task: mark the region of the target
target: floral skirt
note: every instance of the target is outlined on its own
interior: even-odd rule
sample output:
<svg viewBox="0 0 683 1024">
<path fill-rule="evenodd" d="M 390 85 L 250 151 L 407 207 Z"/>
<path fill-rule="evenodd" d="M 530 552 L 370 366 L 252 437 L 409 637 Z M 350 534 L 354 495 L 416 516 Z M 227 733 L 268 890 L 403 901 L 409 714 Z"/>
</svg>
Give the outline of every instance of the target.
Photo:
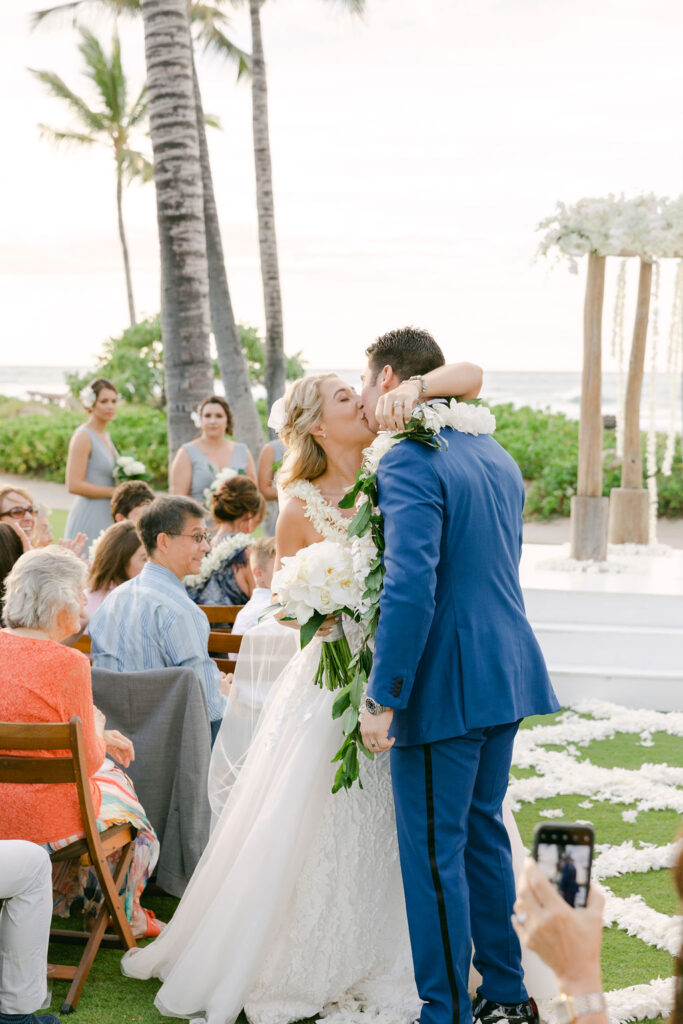
<svg viewBox="0 0 683 1024">
<path fill-rule="evenodd" d="M 112 825 L 128 822 L 138 829 L 133 855 L 121 892 L 127 918 L 131 921 L 134 908 L 139 904 L 142 892 L 155 867 L 159 853 L 159 844 L 156 834 L 136 796 L 133 784 L 126 774 L 110 760 L 106 759 L 101 768 L 91 777 L 101 790 L 101 805 L 97 821 L 98 832 L 103 832 Z M 101 900 L 101 893 L 96 874 L 92 866 L 83 866 L 78 859 L 53 864 L 54 914 L 63 917 L 96 914 Z M 85 835 L 81 833 L 43 845 L 50 852 L 62 849 Z M 107 857 L 112 871 L 120 858 L 120 850 Z"/>
</svg>

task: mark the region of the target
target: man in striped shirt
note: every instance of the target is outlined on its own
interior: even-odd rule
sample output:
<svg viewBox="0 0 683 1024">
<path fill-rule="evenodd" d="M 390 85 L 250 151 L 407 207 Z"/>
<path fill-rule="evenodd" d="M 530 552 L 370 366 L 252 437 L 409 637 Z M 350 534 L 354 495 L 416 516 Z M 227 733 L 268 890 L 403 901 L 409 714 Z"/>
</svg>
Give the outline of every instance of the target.
<svg viewBox="0 0 683 1024">
<path fill-rule="evenodd" d="M 189 597 L 183 583 L 185 576 L 198 572 L 209 545 L 201 506 L 189 497 L 157 497 L 146 507 L 138 522 L 138 528 L 149 559 L 141 573 L 113 590 L 94 615 L 89 626 L 94 667 L 120 672 L 137 671 L 175 666 L 189 667 L 195 670 L 205 688 L 211 725 L 212 744 L 219 730 L 227 699 L 219 689 L 223 676 L 208 655 L 209 624 L 205 614 Z"/>
</svg>

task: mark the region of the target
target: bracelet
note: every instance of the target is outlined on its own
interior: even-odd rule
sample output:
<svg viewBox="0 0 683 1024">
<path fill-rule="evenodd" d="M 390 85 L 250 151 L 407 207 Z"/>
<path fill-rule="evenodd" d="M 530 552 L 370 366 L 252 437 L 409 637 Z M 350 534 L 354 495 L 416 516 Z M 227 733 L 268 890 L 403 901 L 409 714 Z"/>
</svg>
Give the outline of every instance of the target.
<svg viewBox="0 0 683 1024">
<path fill-rule="evenodd" d="M 603 993 L 593 993 L 584 995 L 569 996 L 565 994 L 559 995 L 556 1003 L 558 1012 L 557 1017 L 560 1024 L 573 1024 L 581 1017 L 593 1013 L 607 1010 L 607 1003 Z"/>
<path fill-rule="evenodd" d="M 423 375 L 414 375 L 408 378 L 409 381 L 414 381 L 418 383 L 418 390 L 417 397 L 419 397 L 427 392 L 427 384 Z"/>
</svg>

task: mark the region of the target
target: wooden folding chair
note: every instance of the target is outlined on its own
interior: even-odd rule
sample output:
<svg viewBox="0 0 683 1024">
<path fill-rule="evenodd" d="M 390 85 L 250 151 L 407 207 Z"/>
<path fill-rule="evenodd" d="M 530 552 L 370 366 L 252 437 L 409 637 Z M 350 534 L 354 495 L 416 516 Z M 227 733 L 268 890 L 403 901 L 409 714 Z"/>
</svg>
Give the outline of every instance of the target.
<svg viewBox="0 0 683 1024">
<path fill-rule="evenodd" d="M 234 634 L 221 630 L 212 630 L 209 635 L 208 647 L 209 655 L 216 664 L 221 672 L 235 672 L 237 655 L 243 638 L 241 634 Z M 235 656 L 228 659 L 222 656 L 228 653 Z"/>
<path fill-rule="evenodd" d="M 68 1014 L 76 1008 L 86 980 L 100 945 L 114 945 L 128 949 L 137 945 L 118 894 L 131 861 L 137 829 L 129 823 L 117 824 L 98 834 L 87 769 L 81 719 L 74 716 L 68 723 L 48 724 L 0 724 L 0 783 L 53 784 L 75 783 L 85 837 L 51 854 L 51 861 L 60 862 L 77 858 L 94 868 L 104 897 L 91 932 L 51 928 L 50 939 L 70 943 L 86 943 L 78 966 L 48 965 L 48 977 L 72 981 L 65 1001 L 61 1007 L 61 1013 Z M 27 756 L 26 752 L 35 750 L 69 751 L 66 756 L 48 757 Z M 120 859 L 112 875 L 106 857 L 117 850 L 121 851 Z M 116 935 L 104 936 L 111 916 Z"/>
<path fill-rule="evenodd" d="M 239 612 L 243 606 L 239 605 L 200 605 L 199 607 L 205 612 L 210 624 L 228 624 L 231 629 Z"/>
<path fill-rule="evenodd" d="M 88 633 L 84 633 L 76 642 L 72 644 L 72 648 L 80 651 L 90 656 L 91 650 L 91 639 Z"/>
</svg>

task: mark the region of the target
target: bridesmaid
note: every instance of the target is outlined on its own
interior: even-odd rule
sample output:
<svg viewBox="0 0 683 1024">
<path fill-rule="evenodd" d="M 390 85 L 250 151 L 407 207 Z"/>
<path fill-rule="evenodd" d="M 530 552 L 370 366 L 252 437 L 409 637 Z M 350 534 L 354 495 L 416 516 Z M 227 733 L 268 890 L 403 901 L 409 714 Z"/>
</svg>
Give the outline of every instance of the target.
<svg viewBox="0 0 683 1024">
<path fill-rule="evenodd" d="M 183 445 L 178 451 L 171 466 L 170 485 L 171 494 L 190 496 L 201 504 L 206 505 L 204 491 L 211 486 L 218 472 L 229 467 L 257 482 L 253 458 L 246 445 L 230 439 L 234 425 L 232 413 L 226 400 L 220 396 L 210 396 L 201 403 L 199 410 L 201 434 L 198 438 Z"/>
<path fill-rule="evenodd" d="M 88 547 L 99 534 L 113 523 L 110 502 L 115 486 L 113 471 L 118 453 L 106 429 L 116 415 L 118 392 L 114 385 L 106 378 L 96 378 L 80 393 L 80 398 L 89 416 L 86 424 L 75 431 L 70 441 L 66 469 L 66 484 L 70 493 L 77 495 L 68 517 L 65 530 L 65 538 L 72 539 L 82 532 L 88 537 Z"/>
</svg>

